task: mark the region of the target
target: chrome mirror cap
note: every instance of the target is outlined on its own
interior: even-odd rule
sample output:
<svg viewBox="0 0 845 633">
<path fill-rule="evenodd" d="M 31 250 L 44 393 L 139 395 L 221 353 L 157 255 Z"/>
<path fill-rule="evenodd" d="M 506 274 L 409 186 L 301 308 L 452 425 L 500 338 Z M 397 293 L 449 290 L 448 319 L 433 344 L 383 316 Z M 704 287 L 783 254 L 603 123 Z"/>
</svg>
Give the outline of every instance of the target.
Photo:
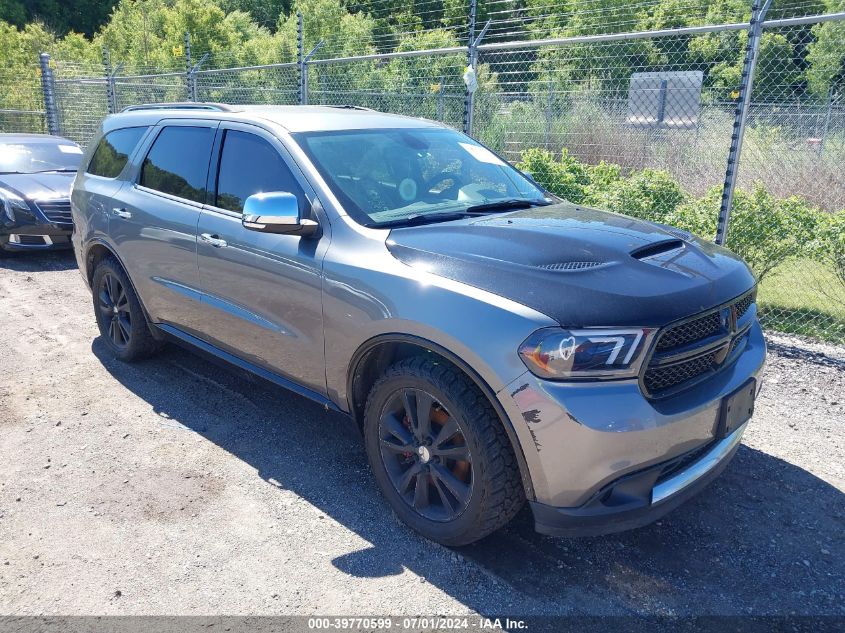
<svg viewBox="0 0 845 633">
<path fill-rule="evenodd" d="M 303 236 L 314 234 L 319 225 L 312 220 L 301 218 L 298 199 L 290 192 L 263 192 L 249 196 L 244 203 L 242 223 L 246 229 L 262 232 L 281 234 L 293 234 Z"/>
</svg>

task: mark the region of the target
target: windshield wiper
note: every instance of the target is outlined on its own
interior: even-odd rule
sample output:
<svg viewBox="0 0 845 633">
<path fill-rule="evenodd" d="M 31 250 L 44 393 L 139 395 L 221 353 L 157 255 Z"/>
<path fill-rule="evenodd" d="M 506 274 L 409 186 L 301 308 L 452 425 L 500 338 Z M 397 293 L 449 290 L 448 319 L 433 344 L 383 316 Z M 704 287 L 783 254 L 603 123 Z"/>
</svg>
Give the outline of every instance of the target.
<svg viewBox="0 0 845 633">
<path fill-rule="evenodd" d="M 473 214 L 500 211 L 504 211 L 537 206 L 546 206 L 553 203 L 545 200 L 529 199 L 507 199 L 503 200 L 492 201 L 471 206 L 466 208 L 466 212 Z"/>
<path fill-rule="evenodd" d="M 448 212 L 425 214 L 418 214 L 403 218 L 382 222 L 368 224 L 367 226 L 371 228 L 384 228 L 404 226 L 412 226 L 454 220 L 463 219 L 472 215 L 464 211 L 459 212 Z"/>
</svg>

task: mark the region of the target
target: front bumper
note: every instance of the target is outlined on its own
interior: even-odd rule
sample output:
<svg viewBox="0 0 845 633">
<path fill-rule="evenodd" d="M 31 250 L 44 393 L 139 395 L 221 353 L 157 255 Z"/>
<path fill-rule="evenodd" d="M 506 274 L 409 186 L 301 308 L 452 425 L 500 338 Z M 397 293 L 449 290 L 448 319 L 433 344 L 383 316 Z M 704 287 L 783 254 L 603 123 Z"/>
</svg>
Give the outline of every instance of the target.
<svg viewBox="0 0 845 633">
<path fill-rule="evenodd" d="M 702 454 L 696 454 L 693 461 L 666 477 L 661 477 L 668 469 L 672 469 L 674 460 L 622 478 L 596 495 L 592 501 L 578 508 L 558 508 L 531 501 L 536 530 L 541 533 L 556 536 L 596 536 L 640 527 L 657 520 L 695 495 L 722 472 L 738 449 L 747 423 L 730 435 L 708 447 Z"/>
<path fill-rule="evenodd" d="M 725 467 L 738 446 L 741 430 L 729 436 L 733 443 L 717 443 L 722 400 L 761 372 L 765 362 L 766 346 L 759 323 L 752 324 L 744 350 L 732 365 L 686 391 L 660 401 L 645 398 L 636 380 L 570 383 L 545 381 L 526 373 L 503 389 L 498 396 L 519 437 L 534 492 L 532 504 L 538 531 L 554 534 L 598 534 L 631 528 L 651 522 L 694 494 Z M 668 468 L 679 461 L 682 467 Z"/>
<path fill-rule="evenodd" d="M 50 223 L 42 223 L 33 222 L 29 223 L 8 223 L 0 226 L 0 248 L 9 251 L 22 251 L 66 249 L 71 248 L 72 227 L 68 228 Z"/>
</svg>

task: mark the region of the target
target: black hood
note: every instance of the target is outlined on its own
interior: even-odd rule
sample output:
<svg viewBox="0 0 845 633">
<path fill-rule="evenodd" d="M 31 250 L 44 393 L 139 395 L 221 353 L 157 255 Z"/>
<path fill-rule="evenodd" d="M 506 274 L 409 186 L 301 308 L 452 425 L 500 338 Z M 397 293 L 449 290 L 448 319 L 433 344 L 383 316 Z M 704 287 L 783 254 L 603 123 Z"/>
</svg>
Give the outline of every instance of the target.
<svg viewBox="0 0 845 633">
<path fill-rule="evenodd" d="M 392 230 L 386 245 L 397 259 L 412 266 L 495 293 L 542 312 L 565 326 L 660 326 L 731 300 L 751 288 L 756 283 L 747 265 L 732 252 L 678 230 L 618 215 L 564 203 L 521 211 L 417 227 L 405 227 Z"/>
<path fill-rule="evenodd" d="M 46 172 L 33 174 L 0 174 L 0 187 L 8 189 L 25 199 L 32 200 L 60 198 L 69 198 L 71 187 L 77 172 Z"/>
</svg>

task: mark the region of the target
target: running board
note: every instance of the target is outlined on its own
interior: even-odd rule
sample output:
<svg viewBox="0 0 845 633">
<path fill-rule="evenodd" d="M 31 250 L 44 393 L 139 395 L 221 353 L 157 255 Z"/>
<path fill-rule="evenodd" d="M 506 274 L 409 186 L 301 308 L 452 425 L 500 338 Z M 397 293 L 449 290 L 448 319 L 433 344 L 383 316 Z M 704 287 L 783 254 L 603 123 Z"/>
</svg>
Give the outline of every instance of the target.
<svg viewBox="0 0 845 633">
<path fill-rule="evenodd" d="M 165 324 L 151 324 L 156 328 L 163 332 L 176 343 L 207 356 L 212 360 L 222 361 L 239 369 L 246 371 L 274 384 L 320 404 L 329 410 L 345 414 L 337 405 L 325 396 L 282 376 L 240 358 L 183 331 L 175 327 Z"/>
</svg>

